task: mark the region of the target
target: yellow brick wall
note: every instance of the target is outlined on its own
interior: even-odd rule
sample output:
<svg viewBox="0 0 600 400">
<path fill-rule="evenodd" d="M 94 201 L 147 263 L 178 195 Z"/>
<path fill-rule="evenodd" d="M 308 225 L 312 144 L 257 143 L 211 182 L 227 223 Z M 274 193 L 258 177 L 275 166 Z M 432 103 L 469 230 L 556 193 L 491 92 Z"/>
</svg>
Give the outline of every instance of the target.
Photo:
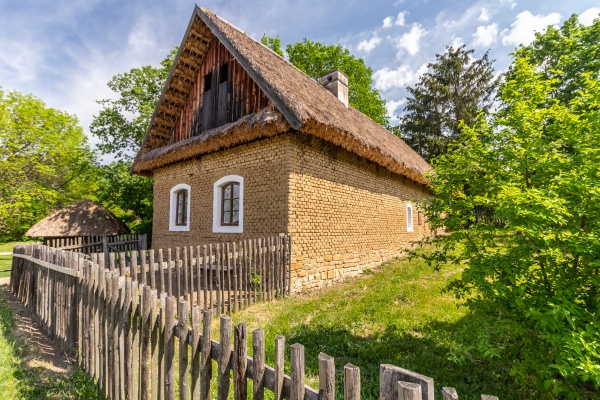
<svg viewBox="0 0 600 400">
<path fill-rule="evenodd" d="M 431 233 L 425 224 L 419 227 L 416 200 L 424 200 L 430 196 L 424 187 L 326 142 L 306 136 L 296 136 L 292 141 L 289 210 L 290 214 L 289 231 L 293 239 L 292 270 L 294 290 L 323 286 L 345 277 L 355 275 L 364 269 L 372 267 L 386 260 L 400 255 L 416 241 Z M 406 202 L 413 204 L 413 232 L 408 234 L 406 224 Z"/>
<path fill-rule="evenodd" d="M 275 235 L 287 231 L 287 181 L 289 174 L 288 160 L 289 142 L 286 138 L 279 136 L 244 145 L 159 169 L 154 175 L 154 198 L 152 247 L 158 249 L 178 246 L 203 244 L 218 241 L 234 241 Z M 213 211 L 213 185 L 219 179 L 228 175 L 239 175 L 244 177 L 244 232 L 240 234 L 232 233 L 212 233 Z M 174 186 L 182 183 L 190 185 L 190 232 L 169 232 L 170 190 Z"/>
<path fill-rule="evenodd" d="M 355 275 L 388 259 L 401 255 L 411 244 L 430 232 L 425 226 L 418 226 L 416 199 L 426 199 L 429 195 L 424 187 L 324 141 L 302 134 L 286 134 L 240 146 L 160 169 L 154 173 L 154 195 L 153 249 L 189 245 L 195 245 L 218 241 L 233 241 L 288 233 L 292 235 L 292 290 L 299 290 L 328 285 L 345 277 Z M 213 184 L 225 175 L 239 175 L 244 177 L 244 233 L 212 233 L 213 197 Z M 169 232 L 169 194 L 172 187 L 181 183 L 190 184 L 190 232 Z M 406 233 L 406 204 L 409 200 L 413 205 L 413 218 L 414 232 Z"/>
</svg>

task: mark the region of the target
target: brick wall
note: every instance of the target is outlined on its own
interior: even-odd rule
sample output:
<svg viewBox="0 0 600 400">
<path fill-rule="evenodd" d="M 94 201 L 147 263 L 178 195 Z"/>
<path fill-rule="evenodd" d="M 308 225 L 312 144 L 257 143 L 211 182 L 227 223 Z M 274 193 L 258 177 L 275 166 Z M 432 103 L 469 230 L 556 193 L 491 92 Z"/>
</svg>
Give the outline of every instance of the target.
<svg viewBox="0 0 600 400">
<path fill-rule="evenodd" d="M 289 232 L 293 239 L 292 277 L 295 290 L 324 286 L 344 277 L 355 275 L 364 269 L 372 267 L 388 259 L 401 255 L 415 241 L 421 239 L 430 232 L 426 225 L 418 225 L 418 211 L 414 201 L 428 198 L 429 194 L 424 187 L 319 139 L 303 136 L 295 136 L 291 141 L 290 210 Z M 413 204 L 413 233 L 407 232 L 406 202 Z"/>
<path fill-rule="evenodd" d="M 292 286 L 294 290 L 325 286 L 402 254 L 411 244 L 430 232 L 425 225 L 418 225 L 418 211 L 414 200 L 427 198 L 429 194 L 424 187 L 326 142 L 308 135 L 288 134 L 251 143 L 160 169 L 155 172 L 154 199 L 153 248 L 162 248 L 200 244 L 217 241 L 232 241 L 288 233 L 292 235 Z M 227 174 L 244 176 L 244 234 L 212 233 L 213 184 Z M 169 232 L 169 194 L 172 187 L 181 183 L 190 184 L 190 232 Z M 413 203 L 413 218 L 414 232 L 408 233 L 406 227 L 406 205 L 409 201 Z"/>
<path fill-rule="evenodd" d="M 244 145 L 159 169 L 154 175 L 153 248 L 164 248 L 188 245 L 195 245 L 218 241 L 232 241 L 276 235 L 287 231 L 287 207 L 288 203 L 287 184 L 289 173 L 289 140 L 280 136 Z M 213 185 L 219 179 L 228 175 L 239 175 L 244 177 L 244 234 L 212 233 L 213 211 Z M 170 193 L 171 187 L 181 183 L 190 185 L 190 232 L 169 232 Z"/>
</svg>

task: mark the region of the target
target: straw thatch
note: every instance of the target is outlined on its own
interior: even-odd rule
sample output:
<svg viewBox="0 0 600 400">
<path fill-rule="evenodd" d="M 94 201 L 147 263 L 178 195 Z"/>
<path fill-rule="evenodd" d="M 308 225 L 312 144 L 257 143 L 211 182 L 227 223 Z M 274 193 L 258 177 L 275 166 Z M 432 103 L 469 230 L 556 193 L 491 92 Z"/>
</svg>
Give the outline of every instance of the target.
<svg viewBox="0 0 600 400">
<path fill-rule="evenodd" d="M 287 132 L 302 132 L 319 137 L 395 172 L 420 183 L 428 183 L 423 174 L 431 169 L 428 163 L 403 141 L 352 107 L 347 108 L 325 88 L 266 47 L 206 9 L 196 7 L 160 101 L 156 109 L 145 139 L 132 168 L 133 172 L 150 176 L 154 169 L 210 151 L 215 151 L 267 136 Z M 182 87 L 180 73 L 194 63 L 180 60 L 190 56 L 190 48 L 202 49 L 202 44 L 214 36 L 221 41 L 265 93 L 275 109 L 268 112 L 270 121 L 264 122 L 265 114 L 250 116 L 241 123 L 225 125 L 179 143 L 168 145 L 170 137 L 166 132 L 171 132 L 177 121 L 177 103 L 184 103 L 174 95 L 185 96 L 185 87 Z M 202 54 L 194 53 L 197 59 L 201 64 Z M 187 75 L 193 75 L 193 68 Z"/>
<path fill-rule="evenodd" d="M 129 228 L 118 220 L 111 212 L 104 207 L 95 203 L 88 199 L 84 199 L 52 213 L 51 215 L 41 220 L 30 228 L 25 235 L 32 237 L 70 237 L 93 236 L 108 236 L 126 234 L 130 233 Z"/>
</svg>

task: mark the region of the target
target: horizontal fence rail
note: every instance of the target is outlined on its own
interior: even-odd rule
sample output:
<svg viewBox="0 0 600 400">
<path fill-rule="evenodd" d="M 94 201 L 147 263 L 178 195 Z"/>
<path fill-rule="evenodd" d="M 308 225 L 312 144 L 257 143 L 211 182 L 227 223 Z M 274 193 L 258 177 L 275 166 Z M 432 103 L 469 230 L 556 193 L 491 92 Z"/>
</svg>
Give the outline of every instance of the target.
<svg viewBox="0 0 600 400">
<path fill-rule="evenodd" d="M 293 343 L 286 352 L 285 337 L 275 337 L 274 366 L 265 365 L 265 335 L 261 329 L 249 333 L 243 323 L 233 327 L 230 316 L 221 314 L 217 340 L 211 337 L 212 309 L 201 310 L 202 302 L 191 303 L 183 292 L 177 297 L 142 281 L 139 271 L 130 276 L 116 267 L 112 270 L 91 259 L 86 259 L 84 255 L 38 245 L 28 246 L 15 246 L 10 288 L 22 303 L 33 310 L 47 334 L 62 340 L 65 351 L 76 352 L 79 365 L 97 381 L 105 396 L 111 399 L 185 399 L 202 400 L 251 399 L 264 400 L 265 396 L 279 400 L 332 400 L 336 398 L 361 400 L 361 378 L 359 366 L 346 364 L 343 369 L 343 393 L 336 394 L 335 359 L 323 353 L 318 356 L 319 376 L 318 390 L 305 385 L 305 367 L 304 346 Z M 380 400 L 434 399 L 434 379 L 394 366 L 380 365 Z M 445 386 L 440 393 L 444 400 L 459 399 L 455 389 Z M 242 247 L 237 248 L 237 252 L 230 246 L 231 257 L 245 253 Z M 498 400 L 498 397 L 482 395 L 481 400 Z M 248 356 L 248 342 L 252 347 L 252 357 Z M 208 264 L 208 257 L 206 263 L 201 259 L 195 266 Z M 63 270 L 74 271 L 67 274 Z"/>
<path fill-rule="evenodd" d="M 123 252 L 138 251 L 147 249 L 147 235 L 144 234 L 140 235 L 129 234 L 125 235 L 118 235 L 104 236 L 100 235 L 94 236 L 66 237 L 45 237 L 43 244 L 47 246 L 75 252 L 87 254 L 98 253 Z"/>
</svg>

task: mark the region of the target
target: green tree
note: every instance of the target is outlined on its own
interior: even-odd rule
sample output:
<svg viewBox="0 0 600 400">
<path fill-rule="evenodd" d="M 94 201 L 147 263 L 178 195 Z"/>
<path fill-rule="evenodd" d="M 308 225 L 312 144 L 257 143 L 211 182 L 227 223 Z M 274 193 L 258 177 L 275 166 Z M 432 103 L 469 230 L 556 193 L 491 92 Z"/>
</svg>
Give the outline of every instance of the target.
<svg viewBox="0 0 600 400">
<path fill-rule="evenodd" d="M 584 26 L 579 23 L 577 15 L 573 15 L 559 28 L 549 26 L 543 34 L 537 33 L 536 38 L 530 45 L 522 47 L 516 50 L 516 55 L 521 58 L 527 58 L 536 66 L 546 79 L 553 79 L 557 81 L 556 89 L 552 94 L 552 98 L 556 98 L 563 102 L 569 102 L 583 87 L 585 72 L 590 73 L 592 77 L 598 78 L 600 74 L 600 23 L 598 19 L 590 26 Z"/>
<path fill-rule="evenodd" d="M 98 172 L 98 183 L 97 198 L 101 203 L 107 207 L 134 232 L 151 234 L 152 228 L 153 204 L 153 180 L 135 175 L 131 175 L 129 171 L 131 165 L 128 161 L 113 161 L 110 164 L 101 166 Z"/>
<path fill-rule="evenodd" d="M 349 103 L 376 122 L 387 127 L 389 122 L 385 101 L 381 96 L 378 90 L 372 87 L 372 69 L 366 66 L 363 60 L 355 57 L 346 49 L 339 45 L 326 45 L 319 42 L 313 42 L 305 38 L 302 42 L 287 45 L 286 50 L 290 63 L 311 77 L 316 80 L 337 67 L 348 76 L 349 86 Z M 279 38 L 271 38 L 263 35 L 261 42 L 283 57 Z"/>
<path fill-rule="evenodd" d="M 474 50 L 467 50 L 464 45 L 455 49 L 451 46 L 446 47 L 445 53 L 436 55 L 436 62 L 428 64 L 429 71 L 422 75 L 415 87 L 407 87 L 409 95 L 398 130 L 405 141 L 427 161 L 447 152 L 448 145 L 462 135 L 461 121 L 472 126 L 480 112 L 488 113 L 494 103 L 498 80 L 494 77 L 493 60 L 489 60 L 487 51 L 481 59 L 471 59 Z"/>
<path fill-rule="evenodd" d="M 133 157 L 141 145 L 154 110 L 162 91 L 165 82 L 176 54 L 176 48 L 162 61 L 160 67 L 146 66 L 139 68 L 133 68 L 127 72 L 114 76 L 107 84 L 112 91 L 118 94 L 118 99 L 106 99 L 97 101 L 103 107 L 90 126 L 90 132 L 101 140 L 97 147 L 102 154 L 107 154 L 119 160 L 131 161 Z"/>
<path fill-rule="evenodd" d="M 78 123 L 77 118 L 66 113 L 46 106 L 40 99 L 16 92 L 5 92 L 0 89 L 0 241 L 21 240 L 30 226 L 53 211 L 90 195 L 94 190 L 93 168 L 94 158 L 87 144 L 87 139 Z"/>
<path fill-rule="evenodd" d="M 448 153 L 433 160 L 436 174 L 431 176 L 434 197 L 424 209 L 433 228 L 444 228 L 447 234 L 439 237 L 437 251 L 426 258 L 438 268 L 449 262 L 466 265 L 461 278 L 450 283 L 448 289 L 464 299 L 474 311 L 487 313 L 503 320 L 515 335 L 505 349 L 512 362 L 512 374 L 523 380 L 536 380 L 548 397 L 596 397 L 600 386 L 600 295 L 600 237 L 600 82 L 588 73 L 575 74 L 581 89 L 573 93 L 569 102 L 560 101 L 557 93 L 564 87 L 561 81 L 549 77 L 525 56 L 518 52 L 509 76 L 500 88 L 500 97 L 506 107 L 486 121 L 482 116 L 473 127 L 461 126 L 462 136 Z M 486 349 L 488 355 L 495 353 L 489 344 Z"/>
<path fill-rule="evenodd" d="M 176 54 L 176 48 L 162 61 L 160 67 L 146 66 L 139 68 L 133 68 L 129 71 L 115 76 L 108 82 L 108 86 L 119 96 L 115 99 L 107 99 L 98 101 L 103 107 L 90 126 L 91 133 L 100 139 L 99 149 L 102 154 L 111 156 L 117 160 L 108 165 L 104 165 L 99 167 L 98 199 L 127 224 L 135 233 L 151 233 L 152 221 L 153 179 L 128 174 L 129 169 L 136 151 L 140 148 L 149 123 Z"/>
<path fill-rule="evenodd" d="M 275 37 L 276 38 L 269 37 L 265 34 L 264 33 L 261 39 L 262 44 L 269 48 L 282 57 L 285 57 L 284 53 L 281 47 L 281 42 L 279 36 Z"/>
</svg>

